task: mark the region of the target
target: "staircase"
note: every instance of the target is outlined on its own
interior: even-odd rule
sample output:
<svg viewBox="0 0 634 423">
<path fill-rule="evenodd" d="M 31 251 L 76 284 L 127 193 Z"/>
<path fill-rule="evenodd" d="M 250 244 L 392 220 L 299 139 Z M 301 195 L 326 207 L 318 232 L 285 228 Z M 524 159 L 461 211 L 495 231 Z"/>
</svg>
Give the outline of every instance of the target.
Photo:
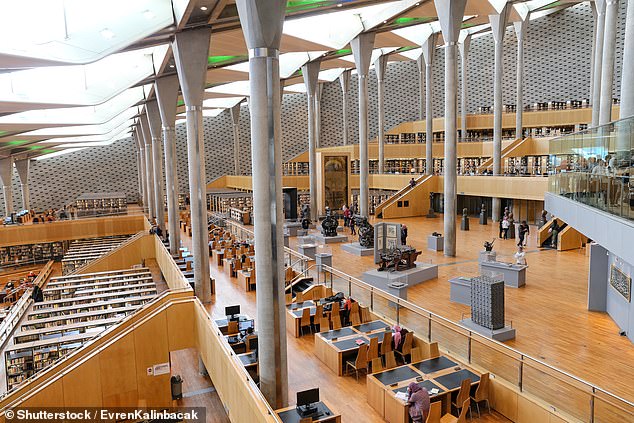
<svg viewBox="0 0 634 423">
<path fill-rule="evenodd" d="M 285 289 L 287 294 L 291 294 L 292 298 L 294 298 L 298 292 L 303 292 L 309 288 L 314 285 L 314 281 L 312 277 L 308 276 L 302 274 L 295 278 Z"/>
<path fill-rule="evenodd" d="M 375 215 L 380 218 L 394 218 L 420 216 L 424 215 L 428 212 L 429 206 L 429 196 L 430 192 L 435 192 L 437 187 L 437 177 L 432 175 L 420 175 L 416 180 L 416 184 L 413 188 L 408 184 L 385 201 L 378 205 L 375 210 Z"/>
<path fill-rule="evenodd" d="M 519 154 L 522 152 L 518 151 L 532 142 L 532 138 L 529 137 L 524 139 L 520 138 L 516 139 L 504 148 L 502 149 L 501 154 L 501 160 L 507 157 L 520 157 L 526 154 Z M 478 173 L 481 173 L 493 167 L 493 156 L 482 163 L 478 168 Z"/>
</svg>

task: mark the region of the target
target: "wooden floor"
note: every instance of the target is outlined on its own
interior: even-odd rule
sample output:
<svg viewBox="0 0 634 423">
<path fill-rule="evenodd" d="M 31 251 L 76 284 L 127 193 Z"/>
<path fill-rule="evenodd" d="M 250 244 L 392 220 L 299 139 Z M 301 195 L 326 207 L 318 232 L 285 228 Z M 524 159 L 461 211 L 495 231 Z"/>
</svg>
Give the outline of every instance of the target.
<svg viewBox="0 0 634 423">
<path fill-rule="evenodd" d="M 310 335 L 299 338 L 287 337 L 288 349 L 289 399 L 291 404 L 295 403 L 295 392 L 319 386 L 321 398 L 335 411 L 341 413 L 343 422 L 382 422 L 383 420 L 368 404 L 366 400 L 365 378 L 360 379 L 358 383 L 354 377 L 339 377 L 326 367 L 314 354 L 314 337 Z M 211 316 L 219 318 L 224 317 L 224 307 L 228 305 L 241 304 L 242 312 L 256 318 L 255 292 L 246 292 L 243 287 L 239 286 L 236 278 L 230 278 L 210 260 L 212 276 L 216 279 L 216 293 L 208 307 Z M 176 369 L 188 368 L 188 373 L 193 378 L 198 366 L 197 360 L 194 356 L 172 355 L 172 362 Z M 481 418 L 473 421 L 486 422 L 509 422 L 506 418 L 494 412 L 490 415 L 484 413 Z M 224 414 L 224 410 L 220 409 L 214 406 L 207 415 L 207 421 L 217 413 Z M 182 235 L 183 243 L 186 247 L 191 247 L 191 238 Z M 202 395 L 200 404 L 209 405 L 209 399 Z M 190 405 L 197 405 L 195 396 Z"/>
</svg>

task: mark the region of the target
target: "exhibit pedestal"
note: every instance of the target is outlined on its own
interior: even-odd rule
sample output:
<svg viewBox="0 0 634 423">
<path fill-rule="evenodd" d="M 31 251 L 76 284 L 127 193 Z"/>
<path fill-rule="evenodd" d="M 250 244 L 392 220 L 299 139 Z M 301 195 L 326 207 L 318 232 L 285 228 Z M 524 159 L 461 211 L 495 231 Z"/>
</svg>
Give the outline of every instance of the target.
<svg viewBox="0 0 634 423">
<path fill-rule="evenodd" d="M 496 262 L 497 257 L 497 253 L 494 251 L 480 251 L 479 256 L 479 263 L 486 262 Z"/>
<path fill-rule="evenodd" d="M 403 299 L 407 299 L 407 288 L 418 284 L 428 280 L 433 279 L 438 277 L 438 266 L 434 265 L 419 263 L 417 262 L 415 268 L 396 272 L 380 271 L 374 269 L 363 273 L 361 279 L 365 282 L 375 287 L 379 288 Z"/>
<path fill-rule="evenodd" d="M 466 216 L 465 215 L 462 219 L 460 229 L 464 231 L 469 231 L 469 218 Z"/>
<path fill-rule="evenodd" d="M 471 306 L 471 278 L 465 277 L 457 277 L 449 280 L 450 286 L 450 301 L 459 303 Z"/>
<path fill-rule="evenodd" d="M 317 245 L 313 244 L 302 244 L 298 245 L 298 252 L 314 260 L 315 258 L 316 249 Z"/>
<path fill-rule="evenodd" d="M 444 237 L 440 236 L 436 236 L 430 235 L 427 238 L 427 248 L 428 250 L 437 251 L 443 251 L 444 247 Z"/>
<path fill-rule="evenodd" d="M 372 256 L 374 253 L 374 248 L 369 248 L 363 247 L 357 242 L 353 243 L 345 244 L 341 245 L 342 250 L 355 255 L 360 256 Z"/>
<path fill-rule="evenodd" d="M 313 236 L 316 242 L 322 244 L 338 243 L 347 242 L 349 238 L 345 235 L 338 235 L 330 237 L 326 237 L 321 234 L 315 234 Z"/>
<path fill-rule="evenodd" d="M 486 275 L 487 273 L 492 274 L 502 274 L 504 279 L 505 286 L 517 288 L 521 287 L 525 285 L 526 271 L 527 266 L 501 262 L 485 262 L 481 261 L 479 265 L 480 273 Z"/>
<path fill-rule="evenodd" d="M 486 328 L 475 323 L 471 318 L 467 319 L 462 319 L 459 323 L 471 330 L 491 339 L 502 342 L 514 339 L 516 333 L 515 329 L 508 326 L 506 326 L 503 328 L 494 330 Z"/>
<path fill-rule="evenodd" d="M 332 267 L 332 254 L 330 253 L 316 253 L 315 256 L 317 271 L 320 272 L 322 271 L 322 265 L 326 265 L 327 266 Z"/>
</svg>

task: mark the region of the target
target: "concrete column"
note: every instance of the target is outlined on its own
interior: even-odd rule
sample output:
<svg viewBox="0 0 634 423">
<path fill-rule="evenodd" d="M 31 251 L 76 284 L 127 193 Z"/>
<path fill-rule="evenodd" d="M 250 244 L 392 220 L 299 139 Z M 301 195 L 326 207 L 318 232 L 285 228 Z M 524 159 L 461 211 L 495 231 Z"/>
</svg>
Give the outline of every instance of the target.
<svg viewBox="0 0 634 423">
<path fill-rule="evenodd" d="M 138 176 L 137 174 L 138 182 L 138 198 L 141 203 L 143 200 L 143 181 L 141 173 L 141 159 L 142 161 L 141 151 L 137 144 L 136 150 L 137 166 Z M 136 133 L 134 136 L 136 139 Z"/>
<path fill-rule="evenodd" d="M 596 9 L 596 16 L 595 25 L 596 31 L 593 77 L 594 82 L 592 100 L 592 119 L 591 126 L 595 127 L 599 125 L 600 115 L 600 108 L 602 69 L 602 60 L 604 43 L 606 0 L 595 0 L 594 2 Z"/>
<path fill-rule="evenodd" d="M 147 116 L 145 113 L 140 116 L 141 127 L 145 144 L 146 183 L 147 187 L 147 201 L 148 211 L 150 220 L 156 219 L 156 202 L 155 191 L 154 172 L 152 146 L 152 138 L 149 127 Z"/>
<path fill-rule="evenodd" d="M 0 159 L 0 182 L 2 182 L 4 196 L 5 208 L 5 216 L 10 216 L 14 212 L 13 197 L 12 186 L 12 182 L 13 160 L 11 156 L 6 158 Z"/>
<path fill-rule="evenodd" d="M 589 99 L 590 105 L 594 104 L 593 98 L 594 86 L 595 82 L 594 73 L 596 50 L 597 26 L 597 7 L 595 1 L 590 1 L 591 10 L 593 15 L 593 28 L 592 49 L 590 65 L 590 82 Z"/>
<path fill-rule="evenodd" d="M 321 99 L 323 88 L 323 83 L 318 82 L 316 87 L 314 100 L 315 100 L 314 110 L 315 114 L 315 145 L 317 149 L 321 148 Z"/>
<path fill-rule="evenodd" d="M 239 124 L 240 118 L 241 103 L 240 103 L 230 108 L 230 112 L 232 121 L 234 142 L 233 143 L 234 165 L 234 175 L 241 175 L 240 164 L 241 159 L 240 156 L 240 128 Z"/>
<path fill-rule="evenodd" d="M 424 59 L 422 53 L 416 60 L 419 76 L 419 120 L 424 120 L 425 112 L 425 66 Z"/>
<path fill-rule="evenodd" d="M 339 80 L 342 92 L 342 105 L 343 139 L 343 145 L 349 145 L 348 113 L 348 93 L 351 70 L 346 70 L 339 76 Z"/>
<path fill-rule="evenodd" d="M 359 178 L 360 184 L 359 207 L 361 216 L 369 216 L 369 168 L 368 145 L 369 130 L 368 117 L 368 74 L 375 35 L 374 33 L 362 33 L 352 40 L 350 43 L 353 54 L 358 75 L 359 107 L 359 148 L 360 170 Z"/>
<path fill-rule="evenodd" d="M 23 158 L 25 159 L 15 160 L 15 166 L 19 176 L 21 184 L 22 200 L 22 210 L 30 210 L 30 194 L 28 182 L 28 178 L 30 169 L 30 160 L 27 158 Z"/>
<path fill-rule="evenodd" d="M 385 132 L 385 76 L 387 69 L 388 55 L 382 55 L 377 58 L 374 63 L 374 67 L 377 78 L 377 97 L 378 119 L 378 173 L 381 174 L 385 173 L 384 168 L 385 158 L 384 154 Z"/>
<path fill-rule="evenodd" d="M 310 205 L 311 221 L 316 221 L 318 214 L 317 194 L 318 188 L 317 173 L 316 150 L 316 114 L 315 110 L 316 102 L 315 98 L 316 94 L 318 77 L 320 66 L 320 60 L 309 62 L 302 67 L 302 72 L 306 88 L 308 119 L 308 136 L 309 176 Z"/>
<path fill-rule="evenodd" d="M 513 23 L 517 40 L 517 53 L 516 76 L 516 138 L 523 138 L 523 88 L 524 66 L 524 40 L 529 20 L 527 15 L 525 19 Z"/>
<path fill-rule="evenodd" d="M 140 122 L 138 122 L 135 127 L 134 134 L 135 140 L 137 144 L 138 148 L 139 158 L 139 168 L 140 176 L 141 192 L 140 192 L 143 204 L 143 209 L 146 209 L 148 207 L 147 184 L 147 176 L 145 164 L 145 143 L 144 143 L 142 131 L 140 127 Z"/>
<path fill-rule="evenodd" d="M 457 42 L 467 0 L 434 0 L 435 5 L 443 35 L 445 52 L 445 129 L 444 152 L 445 165 L 444 180 L 444 229 L 445 235 L 444 254 L 452 257 L 456 255 L 456 227 L 457 205 L 457 94 Z"/>
<path fill-rule="evenodd" d="M 238 11 L 249 53 L 251 135 L 252 157 L 262 158 L 253 162 L 253 188 L 255 247 L 257 257 L 256 276 L 258 287 L 256 292 L 258 325 L 260 390 L 274 409 L 288 406 L 288 379 L 285 318 L 286 310 L 284 296 L 282 188 L 281 162 L 281 107 L 280 103 L 279 50 L 287 0 L 268 0 L 265 4 L 259 0 L 237 0 Z"/>
<path fill-rule="evenodd" d="M 178 202 L 179 194 L 176 153 L 176 144 L 175 125 L 177 102 L 179 87 L 178 75 L 174 75 L 158 78 L 155 83 L 156 93 L 162 125 L 163 137 L 163 146 L 165 154 L 165 170 L 169 236 L 170 246 L 170 252 L 173 254 L 178 254 L 180 245 L 179 208 Z"/>
<path fill-rule="evenodd" d="M 503 54 L 503 43 L 507 22 L 509 7 L 505 6 L 499 14 L 489 16 L 493 36 L 495 45 L 494 80 L 494 103 L 493 107 L 494 115 L 493 138 L 493 175 L 501 175 L 502 128 L 502 82 L 504 65 Z M 492 218 L 495 223 L 499 219 L 501 204 L 501 198 L 492 198 Z"/>
<path fill-rule="evenodd" d="M 461 138 L 465 139 L 467 136 L 467 100 L 468 78 L 468 73 L 467 69 L 469 50 L 470 49 L 471 35 L 469 34 L 459 43 L 458 47 L 460 52 L 461 62 L 461 75 L 462 79 L 461 92 Z"/>
<path fill-rule="evenodd" d="M 192 251 L 194 259 L 195 293 L 203 303 L 211 302 L 211 293 L 208 246 L 208 229 L 206 203 L 206 179 L 202 106 L 207 68 L 211 29 L 204 27 L 177 33 L 172 45 L 178 76 L 186 108 L 188 164 L 189 174 L 190 202 L 190 209 L 192 224 Z"/>
<path fill-rule="evenodd" d="M 432 155 L 433 142 L 433 89 L 432 68 L 437 38 L 437 34 L 431 34 L 428 38 L 422 45 L 422 54 L 425 64 L 425 111 L 426 133 L 426 155 L 426 174 L 429 175 L 433 174 L 433 153 Z"/>
<path fill-rule="evenodd" d="M 163 154 L 161 125 L 161 118 L 158 104 L 156 100 L 151 100 L 146 102 L 146 108 L 149 126 L 152 139 L 152 153 L 154 172 L 155 198 L 155 208 L 158 225 L 164 233 L 165 229 L 165 182 L 163 168 Z"/>
<path fill-rule="evenodd" d="M 602 55 L 601 86 L 599 125 L 608 124 L 611 120 L 611 116 L 613 96 L 614 65 L 615 61 L 617 19 L 619 6 L 619 0 L 608 0 L 606 4 L 604 43 Z"/>
<path fill-rule="evenodd" d="M 625 30 L 623 54 L 621 89 L 620 119 L 622 119 L 634 116 L 634 0 L 628 0 Z"/>
</svg>

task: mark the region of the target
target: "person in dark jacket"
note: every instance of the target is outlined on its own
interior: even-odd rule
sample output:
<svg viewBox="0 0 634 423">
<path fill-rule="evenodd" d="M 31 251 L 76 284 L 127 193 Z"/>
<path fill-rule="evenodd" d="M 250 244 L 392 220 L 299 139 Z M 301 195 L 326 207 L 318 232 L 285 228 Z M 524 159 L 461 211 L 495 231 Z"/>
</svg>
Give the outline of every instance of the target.
<svg viewBox="0 0 634 423">
<path fill-rule="evenodd" d="M 408 245 L 406 244 L 408 233 L 408 229 L 406 225 L 401 225 L 401 244 L 404 245 Z"/>
<path fill-rule="evenodd" d="M 519 246 L 526 246 L 527 242 L 527 237 L 530 233 L 529 227 L 526 221 L 524 219 L 520 224 L 518 228 L 519 242 L 516 244 Z"/>
<path fill-rule="evenodd" d="M 428 391 L 424 387 L 422 388 L 415 382 L 411 382 L 409 385 L 407 390 L 408 394 L 409 413 L 413 422 L 418 423 L 425 422 L 430 410 L 430 399 Z"/>
</svg>

